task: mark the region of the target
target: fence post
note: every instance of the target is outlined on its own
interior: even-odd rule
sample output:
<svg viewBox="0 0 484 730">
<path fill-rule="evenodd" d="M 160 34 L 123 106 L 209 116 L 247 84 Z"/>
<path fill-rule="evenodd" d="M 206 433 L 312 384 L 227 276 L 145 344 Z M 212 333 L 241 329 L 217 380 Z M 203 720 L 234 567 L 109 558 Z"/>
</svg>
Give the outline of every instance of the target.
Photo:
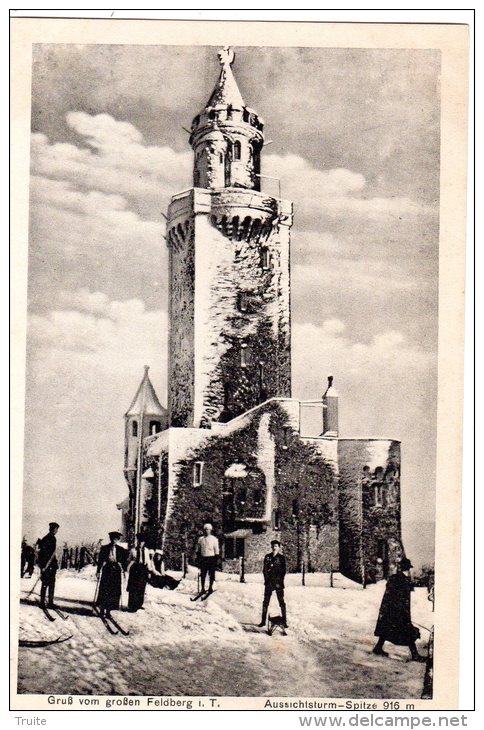
<svg viewBox="0 0 484 730">
<path fill-rule="evenodd" d="M 183 578 L 185 578 L 187 574 L 187 560 L 186 553 L 184 552 L 182 552 L 182 566 Z"/>
<path fill-rule="evenodd" d="M 245 560 L 244 556 L 241 556 L 239 560 L 240 560 L 240 567 L 239 571 L 240 577 L 240 583 L 245 583 Z"/>
<path fill-rule="evenodd" d="M 302 585 L 304 586 L 306 585 L 305 580 L 305 561 L 302 561 Z"/>
<path fill-rule="evenodd" d="M 332 587 L 334 586 L 333 581 L 333 567 L 331 562 L 330 567 L 330 587 Z"/>
</svg>

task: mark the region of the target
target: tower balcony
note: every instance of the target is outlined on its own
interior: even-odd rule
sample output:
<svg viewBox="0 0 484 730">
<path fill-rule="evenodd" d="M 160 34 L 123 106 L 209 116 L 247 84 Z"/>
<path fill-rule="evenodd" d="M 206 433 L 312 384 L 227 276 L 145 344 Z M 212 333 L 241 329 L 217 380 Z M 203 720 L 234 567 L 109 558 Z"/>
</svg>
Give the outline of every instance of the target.
<svg viewBox="0 0 484 730">
<path fill-rule="evenodd" d="M 251 227 L 255 224 L 261 227 L 274 224 L 292 226 L 293 206 L 292 202 L 276 198 L 255 190 L 240 188 L 222 188 L 218 190 L 211 190 L 199 188 L 191 188 L 173 196 L 168 208 L 167 225 L 167 241 L 174 239 L 172 234 L 185 228 L 187 220 L 194 214 L 206 214 L 210 216 L 214 225 L 228 229 L 228 235 L 234 228 L 238 231 L 245 221 L 245 225 Z"/>
</svg>

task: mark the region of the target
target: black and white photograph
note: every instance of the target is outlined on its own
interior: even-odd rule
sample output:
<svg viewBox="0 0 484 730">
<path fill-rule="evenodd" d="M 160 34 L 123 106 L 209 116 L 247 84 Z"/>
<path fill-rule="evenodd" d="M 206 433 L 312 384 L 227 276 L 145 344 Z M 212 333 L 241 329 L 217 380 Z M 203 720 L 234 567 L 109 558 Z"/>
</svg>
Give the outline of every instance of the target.
<svg viewBox="0 0 484 730">
<path fill-rule="evenodd" d="M 399 43 L 346 42 L 326 31 L 318 43 L 297 24 L 286 24 L 287 44 L 246 26 L 233 33 L 231 25 L 152 21 L 144 43 L 136 21 L 125 21 L 119 33 L 96 41 L 45 32 L 30 45 L 29 147 L 24 150 L 29 166 L 26 279 L 26 323 L 23 457 L 18 495 L 18 621 L 15 690 L 18 702 L 35 696 L 43 709 L 67 709 L 63 696 L 144 697 L 144 709 L 215 709 L 206 698 L 231 698 L 232 708 L 284 709 L 300 697 L 345 710 L 345 700 L 378 699 L 378 709 L 435 708 L 435 698 L 452 709 L 458 687 L 436 693 L 458 640 L 458 625 L 443 619 L 452 601 L 458 600 L 458 567 L 436 560 L 436 532 L 458 562 L 461 414 L 441 404 L 443 346 L 453 348 L 446 398 L 462 397 L 454 387 L 461 365 L 462 307 L 464 215 L 456 203 L 458 238 L 450 244 L 443 204 L 443 51 L 407 27 Z M 447 473 L 437 457 L 441 424 L 451 430 Z M 466 56 L 466 28 L 449 26 L 457 49 Z M 455 273 L 454 298 L 443 299 L 443 276 Z"/>
</svg>

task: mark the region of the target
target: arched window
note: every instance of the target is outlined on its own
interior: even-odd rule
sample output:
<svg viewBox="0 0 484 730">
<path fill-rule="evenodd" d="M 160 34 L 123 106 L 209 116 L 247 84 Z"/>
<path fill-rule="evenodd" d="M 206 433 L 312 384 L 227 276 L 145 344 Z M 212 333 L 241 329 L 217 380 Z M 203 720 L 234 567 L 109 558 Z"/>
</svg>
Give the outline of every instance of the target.
<svg viewBox="0 0 484 730">
<path fill-rule="evenodd" d="M 224 157 L 223 152 L 219 152 L 219 160 L 220 164 L 223 164 L 224 162 Z"/>
<path fill-rule="evenodd" d="M 132 423 L 132 435 L 133 437 L 137 437 L 138 435 L 138 423 L 135 419 Z"/>
<path fill-rule="evenodd" d="M 236 140 L 233 144 L 233 159 L 236 160 L 240 160 L 241 158 L 241 145 L 240 141 Z"/>
<path fill-rule="evenodd" d="M 150 433 L 151 435 L 155 435 L 157 433 L 161 430 L 161 426 L 159 421 L 150 421 Z"/>
</svg>

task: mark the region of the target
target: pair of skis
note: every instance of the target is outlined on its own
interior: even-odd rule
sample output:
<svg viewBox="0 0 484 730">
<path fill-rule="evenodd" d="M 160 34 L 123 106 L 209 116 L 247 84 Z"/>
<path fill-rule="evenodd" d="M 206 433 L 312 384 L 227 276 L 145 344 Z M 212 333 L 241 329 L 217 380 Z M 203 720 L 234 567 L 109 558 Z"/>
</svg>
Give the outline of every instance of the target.
<svg viewBox="0 0 484 730">
<path fill-rule="evenodd" d="M 99 617 L 103 624 L 110 634 L 114 635 L 121 634 L 125 636 L 128 636 L 130 632 L 122 627 L 112 616 L 101 615 L 97 607 L 93 608 L 95 615 Z"/>
<path fill-rule="evenodd" d="M 199 600 L 204 601 L 208 599 L 210 595 L 211 595 L 216 591 L 214 590 L 211 590 L 207 591 L 201 591 L 194 596 L 189 599 L 193 602 Z"/>
<path fill-rule="evenodd" d="M 41 605 L 40 606 L 44 614 L 49 621 L 54 622 L 57 618 L 52 615 L 51 611 L 55 612 L 62 620 L 66 621 L 69 617 L 62 612 L 58 607 L 48 607 Z"/>
</svg>

